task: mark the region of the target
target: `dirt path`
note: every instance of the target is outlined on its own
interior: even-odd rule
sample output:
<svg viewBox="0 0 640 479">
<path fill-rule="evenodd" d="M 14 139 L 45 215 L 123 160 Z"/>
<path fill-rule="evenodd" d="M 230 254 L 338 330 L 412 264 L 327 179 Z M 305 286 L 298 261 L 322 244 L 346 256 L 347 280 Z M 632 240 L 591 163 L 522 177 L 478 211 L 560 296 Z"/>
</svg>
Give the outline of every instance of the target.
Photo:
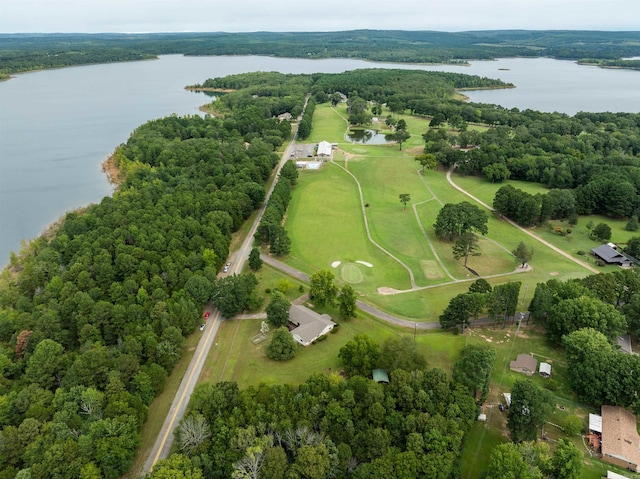
<svg viewBox="0 0 640 479">
<path fill-rule="evenodd" d="M 600 271 L 586 263 L 574 257 L 525 228 L 519 225 L 510 219 L 503 217 L 502 219 L 526 234 L 563 256 L 568 259 L 590 271 L 596 274 L 600 274 Z M 447 172 L 447 180 L 450 184 L 454 188 L 472 199 L 489 210 L 493 212 L 494 208 L 488 205 L 462 188 L 455 184 L 451 178 L 451 175 L 455 168 L 453 165 Z"/>
</svg>

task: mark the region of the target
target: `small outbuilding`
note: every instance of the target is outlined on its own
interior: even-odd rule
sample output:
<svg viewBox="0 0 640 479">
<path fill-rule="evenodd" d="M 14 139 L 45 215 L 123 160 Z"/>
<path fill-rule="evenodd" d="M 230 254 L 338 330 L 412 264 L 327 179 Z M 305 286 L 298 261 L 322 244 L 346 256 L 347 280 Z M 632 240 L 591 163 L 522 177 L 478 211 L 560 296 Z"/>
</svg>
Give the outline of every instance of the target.
<svg viewBox="0 0 640 479">
<path fill-rule="evenodd" d="M 630 335 L 626 334 L 628 335 L 622 335 L 617 338 L 617 344 L 622 352 L 629 354 L 633 354 Z"/>
<path fill-rule="evenodd" d="M 595 414 L 591 414 L 590 412 L 589 417 L 589 431 L 593 433 L 597 433 L 601 434 L 602 432 L 602 416 Z"/>
<path fill-rule="evenodd" d="M 511 405 L 511 393 L 503 393 L 503 394 L 505 401 L 506 406 L 508 409 Z"/>
<path fill-rule="evenodd" d="M 372 377 L 375 382 L 380 383 L 389 384 L 389 377 L 387 371 L 383 369 L 374 369 L 372 372 Z"/>
<path fill-rule="evenodd" d="M 551 366 L 550 364 L 545 362 L 541 362 L 539 366 L 539 375 L 545 378 L 550 378 L 551 376 Z"/>
<path fill-rule="evenodd" d="M 510 370 L 521 373 L 525 374 L 530 375 L 534 374 L 537 370 L 537 360 L 533 356 L 526 354 L 519 354 L 516 360 L 510 362 Z"/>
<path fill-rule="evenodd" d="M 612 471 L 607 471 L 607 474 L 606 479 L 631 479 L 627 476 L 626 476 L 616 473 Z"/>
<path fill-rule="evenodd" d="M 487 417 L 486 414 L 482 413 L 478 415 L 477 420 L 482 422 L 486 422 L 487 421 Z"/>
</svg>

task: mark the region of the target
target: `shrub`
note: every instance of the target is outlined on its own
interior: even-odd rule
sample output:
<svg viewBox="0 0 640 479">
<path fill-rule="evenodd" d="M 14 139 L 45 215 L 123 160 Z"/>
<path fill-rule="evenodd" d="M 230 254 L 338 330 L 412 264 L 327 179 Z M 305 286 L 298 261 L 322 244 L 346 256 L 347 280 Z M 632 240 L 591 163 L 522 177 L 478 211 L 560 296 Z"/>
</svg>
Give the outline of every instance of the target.
<svg viewBox="0 0 640 479">
<path fill-rule="evenodd" d="M 581 433 L 584 427 L 582 419 L 577 416 L 573 415 L 568 415 L 570 416 L 565 417 L 563 421 L 562 425 L 566 433 L 571 436 L 575 436 Z"/>
<path fill-rule="evenodd" d="M 266 288 L 265 291 L 266 294 L 271 294 L 272 291 L 271 288 Z"/>
<path fill-rule="evenodd" d="M 316 341 L 319 342 L 323 341 L 327 339 L 327 335 L 320 335 L 322 336 L 318 337 Z"/>
<path fill-rule="evenodd" d="M 577 254 L 581 256 L 585 256 L 586 255 L 585 251 L 581 250 L 579 250 L 578 249 Z"/>
<path fill-rule="evenodd" d="M 300 285 L 298 289 L 300 291 L 298 292 L 304 293 L 305 290 L 303 285 Z"/>
</svg>

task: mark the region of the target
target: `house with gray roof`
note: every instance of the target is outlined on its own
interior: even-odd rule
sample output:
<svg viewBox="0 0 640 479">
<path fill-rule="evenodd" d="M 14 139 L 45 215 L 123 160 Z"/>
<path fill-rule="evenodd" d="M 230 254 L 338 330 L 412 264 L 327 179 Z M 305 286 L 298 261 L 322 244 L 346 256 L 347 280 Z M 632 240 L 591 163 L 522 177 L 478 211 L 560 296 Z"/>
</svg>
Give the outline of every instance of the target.
<svg viewBox="0 0 640 479">
<path fill-rule="evenodd" d="M 607 264 L 614 264 L 624 268 L 628 268 L 632 266 L 634 262 L 632 258 L 619 251 L 610 244 L 604 244 L 591 250 L 592 255 Z"/>
<path fill-rule="evenodd" d="M 336 324 L 332 321 L 330 316 L 326 314 L 321 315 L 306 307 L 301 305 L 292 305 L 289 311 L 289 319 L 296 327 L 290 331 L 295 341 L 306 347 L 321 336 L 326 334 L 332 330 Z"/>
<path fill-rule="evenodd" d="M 526 354 L 518 354 L 516 360 L 510 362 L 510 370 L 530 375 L 534 374 L 537 370 L 537 360 L 533 356 Z"/>
</svg>

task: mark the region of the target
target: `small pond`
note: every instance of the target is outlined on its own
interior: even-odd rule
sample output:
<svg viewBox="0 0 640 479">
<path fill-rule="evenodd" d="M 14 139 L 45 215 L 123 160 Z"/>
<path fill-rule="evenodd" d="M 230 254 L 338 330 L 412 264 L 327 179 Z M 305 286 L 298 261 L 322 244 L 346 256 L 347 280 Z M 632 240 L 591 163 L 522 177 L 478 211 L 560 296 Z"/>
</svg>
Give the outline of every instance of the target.
<svg viewBox="0 0 640 479">
<path fill-rule="evenodd" d="M 371 144 L 385 144 L 393 142 L 393 135 L 386 134 L 381 134 L 378 130 L 366 129 L 354 129 L 349 131 L 346 135 L 346 139 L 354 143 Z"/>
</svg>

